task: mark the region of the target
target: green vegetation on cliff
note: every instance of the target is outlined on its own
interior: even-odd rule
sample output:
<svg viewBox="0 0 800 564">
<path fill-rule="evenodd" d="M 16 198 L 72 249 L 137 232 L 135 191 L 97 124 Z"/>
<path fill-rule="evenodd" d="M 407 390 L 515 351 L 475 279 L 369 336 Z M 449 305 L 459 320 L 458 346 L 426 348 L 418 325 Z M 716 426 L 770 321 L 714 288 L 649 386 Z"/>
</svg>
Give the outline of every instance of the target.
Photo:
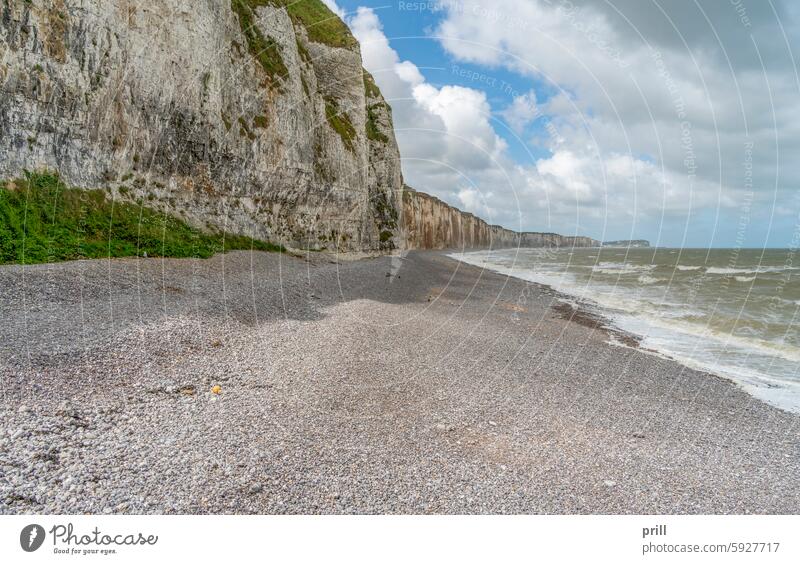
<svg viewBox="0 0 800 564">
<path fill-rule="evenodd" d="M 337 103 L 333 98 L 325 97 L 325 108 L 327 120 L 330 125 L 338 134 L 341 138 L 347 149 L 351 151 L 355 150 L 353 142 L 357 136 L 355 128 L 346 113 L 340 110 Z"/>
<path fill-rule="evenodd" d="M 273 38 L 265 36 L 255 22 L 253 8 L 267 3 L 266 1 L 252 0 L 231 0 L 232 9 L 237 15 L 241 29 L 246 39 L 252 56 L 258 61 L 273 83 L 278 79 L 283 79 L 287 76 L 288 72 L 281 54 L 280 47 Z"/>
<path fill-rule="evenodd" d="M 366 131 L 367 137 L 372 140 L 387 143 L 389 140 L 388 136 L 383 133 L 378 126 L 378 118 L 375 110 L 382 104 L 368 104 L 366 108 L 367 112 Z"/>
<path fill-rule="evenodd" d="M 262 0 L 277 6 L 285 7 L 294 24 L 300 24 L 305 28 L 311 41 L 331 46 L 351 49 L 358 48 L 358 43 L 345 23 L 320 0 Z M 256 2 L 260 0 L 250 0 Z"/>
<path fill-rule="evenodd" d="M 363 78 L 365 90 L 365 96 L 368 98 L 382 98 L 381 92 L 375 81 L 373 76 L 366 69 L 362 69 Z"/>
<path fill-rule="evenodd" d="M 324 44 L 334 47 L 351 49 L 358 48 L 358 43 L 345 23 L 323 3 L 319 0 L 231 0 L 233 9 L 239 16 L 242 29 L 253 26 L 253 10 L 258 7 L 263 6 L 281 7 L 285 8 L 294 25 L 300 25 L 305 28 L 310 41 Z M 251 49 L 259 52 L 258 45 L 251 45 Z"/>
<path fill-rule="evenodd" d="M 0 182 L 0 263 L 22 263 L 27 264 L 80 259 L 137 256 L 190 257 L 207 258 L 216 253 L 234 250 L 258 250 L 278 252 L 285 251 L 281 246 L 241 236 L 219 233 L 206 233 L 192 227 L 179 219 L 150 208 L 127 202 L 112 201 L 103 190 L 88 190 L 70 189 L 53 173 L 29 173 L 22 179 Z"/>
<path fill-rule="evenodd" d="M 367 116 L 366 125 L 366 135 L 371 140 L 387 143 L 390 139 L 380 129 L 378 125 L 378 117 L 375 111 L 379 106 L 391 112 L 390 106 L 384 102 L 381 92 L 374 79 L 370 73 L 362 68 L 365 92 Z M 371 99 L 378 99 L 378 102 L 371 102 Z"/>
</svg>

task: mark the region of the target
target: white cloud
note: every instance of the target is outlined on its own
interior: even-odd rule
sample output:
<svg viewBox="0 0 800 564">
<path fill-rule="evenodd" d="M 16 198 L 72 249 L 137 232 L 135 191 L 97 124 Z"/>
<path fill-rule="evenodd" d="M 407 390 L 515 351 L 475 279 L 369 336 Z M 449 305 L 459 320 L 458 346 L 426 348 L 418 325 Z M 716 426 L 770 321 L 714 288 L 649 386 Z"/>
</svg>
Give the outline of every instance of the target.
<svg viewBox="0 0 800 564">
<path fill-rule="evenodd" d="M 506 144 L 495 132 L 489 121 L 491 109 L 483 92 L 465 87 L 448 85 L 438 89 L 426 83 L 414 86 L 413 95 L 420 107 L 441 118 L 444 128 L 442 139 L 446 150 L 447 162 L 463 170 L 483 169 L 492 166 L 492 159 L 500 158 L 505 150 Z"/>
<path fill-rule="evenodd" d="M 508 124 L 517 134 L 521 134 L 526 127 L 541 116 L 541 112 L 538 106 L 535 91 L 530 91 L 528 93 L 515 97 L 511 105 L 501 112 L 501 114 Z"/>
<path fill-rule="evenodd" d="M 409 61 L 404 61 L 395 64 L 394 69 L 395 72 L 401 80 L 414 86 L 422 84 L 425 80 L 417 66 Z"/>
<path fill-rule="evenodd" d="M 360 43 L 364 65 L 374 76 L 384 95 L 393 107 L 393 116 L 406 177 L 409 183 L 446 199 L 452 203 L 457 203 L 457 184 L 495 166 L 494 160 L 501 157 L 507 147 L 491 125 L 491 109 L 484 92 L 451 84 L 438 88 L 426 82 L 418 67 L 409 61 L 401 61 L 383 33 L 381 22 L 373 10 L 361 7 L 348 23 Z"/>
<path fill-rule="evenodd" d="M 448 11 L 435 33 L 448 53 L 461 62 L 505 68 L 517 74 L 545 82 L 558 93 L 544 103 L 518 96 L 501 114 L 517 134 L 537 117 L 537 110 L 545 114 L 549 129 L 533 140 L 551 150 L 553 155 L 538 162 L 527 182 L 529 193 L 545 197 L 566 224 L 574 217 L 607 217 L 611 223 L 634 215 L 640 223 L 656 218 L 675 223 L 688 220 L 691 214 L 721 212 L 722 222 L 735 223 L 744 192 L 746 143 L 751 141 L 755 202 L 768 214 L 774 196 L 782 209 L 797 207 L 787 203 L 800 180 L 800 166 L 778 157 L 800 151 L 800 115 L 796 110 L 798 84 L 785 50 L 773 39 L 780 31 L 766 6 L 747 5 L 753 12 L 753 29 L 743 29 L 732 7 L 701 0 L 697 3 L 680 1 L 666 7 L 670 21 L 653 6 L 627 0 L 616 3 L 629 19 L 624 19 L 606 3 L 581 0 L 575 2 L 496 0 L 489 9 L 470 1 Z M 763 70 L 758 64 L 750 34 L 770 55 Z M 721 43 L 714 45 L 713 35 L 699 8 L 713 15 Z M 781 2 L 777 8 L 788 30 L 796 29 Z"/>
<path fill-rule="evenodd" d="M 458 191 L 457 196 L 461 209 L 474 214 L 480 217 L 485 217 L 491 214 L 491 208 L 486 204 L 487 200 L 491 200 L 492 193 L 483 194 L 473 186 L 469 188 L 463 188 Z"/>
</svg>

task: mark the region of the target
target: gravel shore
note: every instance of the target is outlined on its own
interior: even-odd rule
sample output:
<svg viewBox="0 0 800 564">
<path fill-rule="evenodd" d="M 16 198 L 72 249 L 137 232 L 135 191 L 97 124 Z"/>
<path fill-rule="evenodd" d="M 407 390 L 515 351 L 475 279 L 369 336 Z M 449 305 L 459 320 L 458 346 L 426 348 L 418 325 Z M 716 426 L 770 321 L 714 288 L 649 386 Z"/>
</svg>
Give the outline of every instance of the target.
<svg viewBox="0 0 800 564">
<path fill-rule="evenodd" d="M 345 262 L 319 253 L 301 259 L 279 254 L 235 252 L 205 260 L 128 259 L 0 268 L 0 513 L 800 513 L 800 418 L 758 401 L 729 382 L 634 348 L 608 344 L 620 339 L 586 316 L 570 316 L 551 289 L 464 265 L 433 251 Z"/>
</svg>

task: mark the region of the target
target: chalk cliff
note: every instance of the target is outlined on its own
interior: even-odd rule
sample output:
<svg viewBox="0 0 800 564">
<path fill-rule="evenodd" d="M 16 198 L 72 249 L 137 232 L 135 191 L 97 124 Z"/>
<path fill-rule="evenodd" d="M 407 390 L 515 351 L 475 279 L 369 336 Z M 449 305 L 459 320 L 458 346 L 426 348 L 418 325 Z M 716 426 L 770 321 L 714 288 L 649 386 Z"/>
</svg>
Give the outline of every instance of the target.
<svg viewBox="0 0 800 564">
<path fill-rule="evenodd" d="M 591 247 L 600 245 L 599 241 L 584 236 L 566 236 L 550 233 L 524 232 L 520 233 L 506 229 L 497 225 L 491 225 L 474 215 L 460 210 L 430 195 L 416 191 L 406 186 L 403 192 L 402 231 L 404 247 L 410 249 L 469 249 L 523 247 Z"/>
<path fill-rule="evenodd" d="M 294 246 L 346 250 L 377 250 L 395 247 L 402 177 L 389 108 L 371 77 L 363 70 L 359 46 L 344 23 L 317 0 L 0 0 L 0 178 L 13 178 L 26 169 L 55 169 L 68 184 L 83 188 L 107 188 L 117 198 L 143 201 L 202 227 L 227 230 Z"/>
</svg>

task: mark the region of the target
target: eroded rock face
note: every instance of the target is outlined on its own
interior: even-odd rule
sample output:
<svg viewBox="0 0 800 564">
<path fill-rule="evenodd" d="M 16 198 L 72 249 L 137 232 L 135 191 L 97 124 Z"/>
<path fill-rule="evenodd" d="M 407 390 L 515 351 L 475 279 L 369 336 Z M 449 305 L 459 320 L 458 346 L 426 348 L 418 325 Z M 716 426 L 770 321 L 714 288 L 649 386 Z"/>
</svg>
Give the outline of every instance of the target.
<svg viewBox="0 0 800 564">
<path fill-rule="evenodd" d="M 472 214 L 461 211 L 430 195 L 405 187 L 403 194 L 402 226 L 403 246 L 408 249 L 471 249 L 529 247 L 590 247 L 599 246 L 600 242 L 589 237 L 577 236 L 564 236 L 552 233 L 515 232 L 496 225 L 490 225 Z"/>
<path fill-rule="evenodd" d="M 294 22 L 280 2 L 250 2 L 243 0 L 33 0 L 0 0 L 0 178 L 16 178 L 26 169 L 55 169 L 68 184 L 84 188 L 108 188 L 113 197 L 132 200 L 173 213 L 195 225 L 267 239 L 299 248 L 351 250 L 386 250 L 396 246 L 402 177 L 389 109 L 370 77 L 363 72 L 358 46 L 353 39 L 341 46 L 313 40 L 302 23 Z"/>
</svg>

